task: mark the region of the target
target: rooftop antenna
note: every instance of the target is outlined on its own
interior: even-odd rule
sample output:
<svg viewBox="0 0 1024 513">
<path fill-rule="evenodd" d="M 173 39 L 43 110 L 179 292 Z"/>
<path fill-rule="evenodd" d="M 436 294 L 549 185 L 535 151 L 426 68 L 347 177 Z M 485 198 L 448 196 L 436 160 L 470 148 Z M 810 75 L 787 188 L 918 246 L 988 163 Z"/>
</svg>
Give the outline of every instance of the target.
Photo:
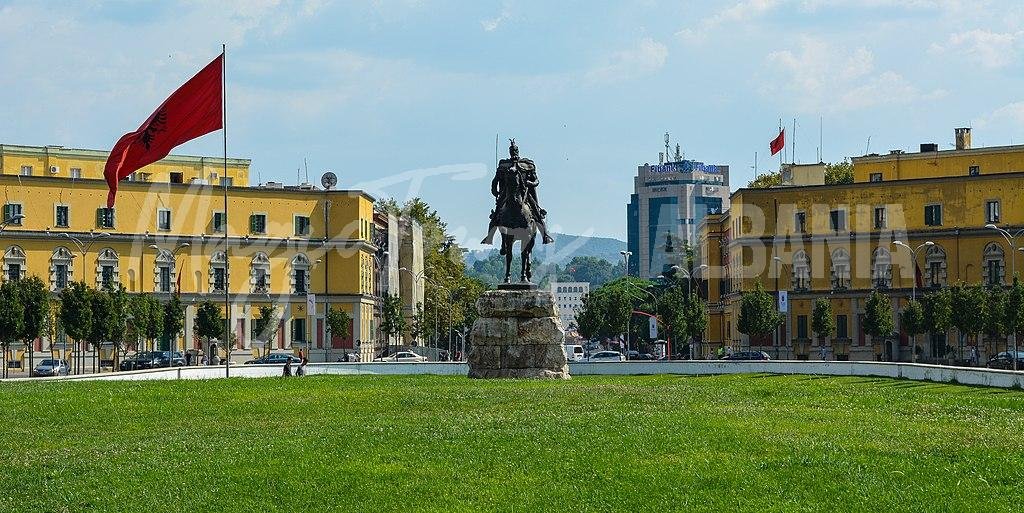
<svg viewBox="0 0 1024 513">
<path fill-rule="evenodd" d="M 304 157 L 303 162 L 304 160 L 305 175 L 305 179 L 303 183 L 309 183 L 308 169 L 308 165 L 306 157 Z"/>
<path fill-rule="evenodd" d="M 867 139 L 866 149 L 865 151 L 865 155 L 869 155 L 870 145 L 871 136 L 869 135 Z"/>
<path fill-rule="evenodd" d="M 823 116 L 819 114 L 819 137 L 818 158 L 819 162 L 823 162 Z"/>
<path fill-rule="evenodd" d="M 301 168 L 297 168 L 296 172 L 297 174 L 297 183 L 301 183 Z"/>
<path fill-rule="evenodd" d="M 675 149 L 675 159 L 678 163 L 678 161 L 682 161 L 682 157 L 681 148 L 679 143 L 677 143 Z"/>
<path fill-rule="evenodd" d="M 669 158 L 671 154 L 670 147 L 670 137 L 668 132 L 666 132 L 664 136 L 665 147 L 665 151 L 664 154 L 667 160 Z"/>
</svg>

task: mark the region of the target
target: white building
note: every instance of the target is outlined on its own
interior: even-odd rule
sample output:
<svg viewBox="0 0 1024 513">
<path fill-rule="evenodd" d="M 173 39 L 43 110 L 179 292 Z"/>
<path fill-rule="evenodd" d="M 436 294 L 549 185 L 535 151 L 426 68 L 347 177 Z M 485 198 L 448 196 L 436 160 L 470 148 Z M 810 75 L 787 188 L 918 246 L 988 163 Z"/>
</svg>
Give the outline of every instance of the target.
<svg viewBox="0 0 1024 513">
<path fill-rule="evenodd" d="M 552 293 L 555 299 L 557 310 L 563 329 L 575 329 L 577 312 L 582 309 L 583 303 L 583 297 L 589 293 L 590 284 L 587 282 L 551 282 L 550 285 Z"/>
</svg>

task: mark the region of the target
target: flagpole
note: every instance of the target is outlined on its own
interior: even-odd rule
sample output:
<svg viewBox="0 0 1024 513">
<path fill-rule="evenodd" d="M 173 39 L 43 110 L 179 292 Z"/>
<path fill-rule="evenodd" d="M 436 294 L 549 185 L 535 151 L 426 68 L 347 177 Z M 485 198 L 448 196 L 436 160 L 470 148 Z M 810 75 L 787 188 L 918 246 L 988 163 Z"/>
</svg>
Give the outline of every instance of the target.
<svg viewBox="0 0 1024 513">
<path fill-rule="evenodd" d="M 779 150 L 780 158 L 780 174 L 783 166 L 783 157 L 785 152 L 784 148 Z M 779 133 L 782 134 L 783 129 L 782 127 L 781 118 L 779 118 Z M 783 139 L 783 146 L 785 146 L 785 142 Z"/>
<path fill-rule="evenodd" d="M 229 377 L 231 349 L 230 328 L 231 319 L 230 314 L 229 292 L 230 284 L 229 271 L 230 261 L 229 257 L 228 220 L 227 166 L 227 133 L 226 110 L 226 44 L 222 44 L 222 125 L 223 147 L 223 170 L 221 178 L 223 193 L 224 223 L 224 242 L 225 264 L 224 295 L 225 317 L 224 325 L 225 365 L 225 377 Z"/>
</svg>

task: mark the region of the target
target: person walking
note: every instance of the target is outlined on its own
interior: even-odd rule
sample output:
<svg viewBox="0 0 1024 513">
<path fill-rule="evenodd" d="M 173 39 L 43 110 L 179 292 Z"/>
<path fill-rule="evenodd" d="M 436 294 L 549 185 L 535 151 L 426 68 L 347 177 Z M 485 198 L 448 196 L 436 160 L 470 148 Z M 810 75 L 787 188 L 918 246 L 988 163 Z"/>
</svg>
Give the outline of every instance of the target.
<svg viewBox="0 0 1024 513">
<path fill-rule="evenodd" d="M 288 358 L 283 368 L 283 377 L 288 377 L 292 376 L 291 362 L 291 358 Z"/>
<path fill-rule="evenodd" d="M 825 347 L 823 343 L 822 345 L 820 345 L 819 353 L 821 361 L 825 361 L 827 358 L 827 352 L 826 345 Z"/>
<path fill-rule="evenodd" d="M 300 363 L 298 368 L 296 371 L 296 376 L 305 376 L 305 368 L 308 362 L 308 357 L 304 353 L 300 351 Z"/>
</svg>

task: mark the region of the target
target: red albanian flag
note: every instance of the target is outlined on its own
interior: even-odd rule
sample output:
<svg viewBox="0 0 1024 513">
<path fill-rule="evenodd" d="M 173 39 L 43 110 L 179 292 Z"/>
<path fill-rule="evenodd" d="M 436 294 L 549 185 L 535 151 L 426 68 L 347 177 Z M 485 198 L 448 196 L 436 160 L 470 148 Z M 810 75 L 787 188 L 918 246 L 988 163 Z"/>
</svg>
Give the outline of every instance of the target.
<svg viewBox="0 0 1024 513">
<path fill-rule="evenodd" d="M 167 98 L 145 122 L 136 131 L 127 133 L 118 140 L 111 151 L 105 165 L 104 174 L 109 189 L 107 207 L 111 209 L 114 205 L 118 182 L 139 169 L 167 156 L 174 147 L 223 127 L 223 53 Z"/>
<path fill-rule="evenodd" d="M 784 129 L 782 129 L 777 137 L 770 142 L 770 147 L 772 157 L 784 148 L 785 144 Z"/>
</svg>

